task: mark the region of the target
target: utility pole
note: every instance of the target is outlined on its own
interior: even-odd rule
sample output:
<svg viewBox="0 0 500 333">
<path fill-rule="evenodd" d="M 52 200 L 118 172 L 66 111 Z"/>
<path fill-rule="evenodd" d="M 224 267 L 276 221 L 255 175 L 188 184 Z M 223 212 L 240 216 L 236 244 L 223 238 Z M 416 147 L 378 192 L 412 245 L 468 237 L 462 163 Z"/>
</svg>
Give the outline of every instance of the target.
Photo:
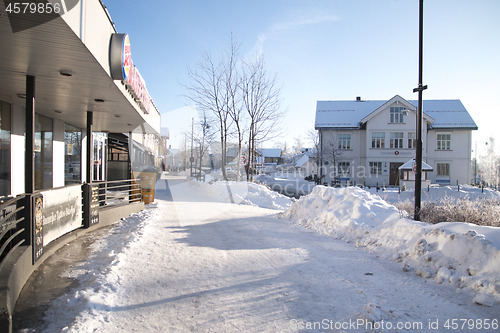
<svg viewBox="0 0 500 333">
<path fill-rule="evenodd" d="M 419 0 L 419 79 L 418 88 L 413 88 L 413 93 L 418 92 L 417 131 L 416 163 L 415 190 L 415 207 L 414 220 L 420 221 L 421 197 L 422 164 L 422 122 L 423 114 L 422 110 L 423 96 L 423 90 L 427 90 L 427 85 L 423 86 L 423 0 Z"/>
<path fill-rule="evenodd" d="M 193 153 L 193 145 L 194 127 L 194 116 L 192 119 L 192 128 L 191 145 L 191 149 L 190 166 L 190 175 L 192 178 L 193 174 L 193 164 L 194 160 Z"/>
</svg>

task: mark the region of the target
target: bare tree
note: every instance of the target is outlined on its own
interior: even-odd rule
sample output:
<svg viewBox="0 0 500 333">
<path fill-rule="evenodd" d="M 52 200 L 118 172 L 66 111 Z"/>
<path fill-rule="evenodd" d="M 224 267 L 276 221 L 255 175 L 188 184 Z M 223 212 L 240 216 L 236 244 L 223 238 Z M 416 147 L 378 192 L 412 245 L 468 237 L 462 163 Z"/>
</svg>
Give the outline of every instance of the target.
<svg viewBox="0 0 500 333">
<path fill-rule="evenodd" d="M 319 131 L 313 128 L 312 128 L 308 131 L 307 135 L 312 145 L 313 152 L 310 154 L 310 158 L 316 165 L 317 166 L 316 175 L 319 175 L 320 157 L 320 140 Z"/>
<path fill-rule="evenodd" d="M 230 118 L 227 106 L 230 99 L 226 80 L 227 78 L 227 59 L 223 55 L 219 61 L 215 61 L 209 52 L 203 50 L 201 60 L 197 62 L 195 71 L 188 67 L 187 74 L 191 81 L 191 85 L 184 85 L 188 92 L 187 98 L 191 100 L 204 115 L 212 114 L 215 118 L 218 124 L 221 142 L 222 162 L 222 171 L 224 179 L 226 178 L 226 173 L 225 169 L 226 161 L 227 141 L 230 124 Z"/>
<path fill-rule="evenodd" d="M 199 160 L 198 159 L 200 174 L 202 169 L 203 163 L 203 158 L 208 152 L 210 145 L 217 133 L 214 130 L 213 121 L 208 116 L 206 112 L 200 111 L 199 114 L 199 122 L 195 128 L 194 141 L 196 145 L 197 153 Z"/>
<path fill-rule="evenodd" d="M 242 77 L 241 82 L 241 90 L 244 108 L 248 115 L 249 119 L 248 142 L 249 146 L 248 153 L 247 170 L 249 171 L 247 175 L 247 180 L 253 180 L 253 173 L 255 169 L 255 154 L 258 143 L 269 139 L 275 138 L 282 134 L 279 129 L 279 125 L 282 119 L 284 114 L 280 109 L 282 99 L 280 98 L 281 87 L 277 86 L 277 75 L 270 76 L 267 74 L 263 57 L 256 57 L 253 61 L 243 63 Z"/>
<path fill-rule="evenodd" d="M 228 138 L 233 135 L 238 141 L 237 177 L 239 181 L 239 170 L 243 140 L 248 131 L 249 156 L 247 170 L 255 170 L 255 151 L 258 143 L 271 139 L 281 135 L 278 126 L 284 116 L 280 109 L 281 100 L 280 96 L 281 88 L 277 86 L 277 76 L 268 76 L 263 57 L 258 57 L 250 62 L 241 62 L 241 71 L 239 65 L 239 45 L 231 32 L 229 46 L 227 50 L 218 61 L 214 60 L 210 53 L 203 51 L 201 60 L 197 62 L 195 70 L 188 68 L 187 73 L 191 81 L 190 85 L 184 85 L 188 92 L 187 97 L 196 104 L 197 108 L 206 114 L 213 116 L 217 120 L 221 142 L 222 166 L 223 179 L 227 179 L 226 171 L 227 147 Z M 248 117 L 249 127 L 245 128 L 246 114 Z"/>
<path fill-rule="evenodd" d="M 333 176 L 336 177 L 339 171 L 344 172 L 344 170 L 338 170 L 338 164 L 341 160 L 343 151 L 338 140 L 335 132 L 329 134 L 332 135 L 324 135 L 327 133 L 323 133 L 320 135 L 319 148 L 320 146 L 319 152 L 322 166 L 332 163 L 333 171 Z M 322 174 L 321 176 L 326 176 Z"/>
<path fill-rule="evenodd" d="M 227 52 L 227 59 L 225 71 L 225 79 L 227 94 L 226 108 L 230 118 L 231 118 L 234 129 L 230 134 L 235 135 L 238 141 L 237 158 L 236 163 L 237 169 L 236 180 L 240 182 L 240 170 L 242 149 L 242 145 L 244 138 L 244 114 L 242 102 L 242 96 L 240 92 L 240 75 L 237 68 L 237 64 L 239 51 L 239 45 L 236 40 L 231 31 L 229 49 Z"/>
</svg>

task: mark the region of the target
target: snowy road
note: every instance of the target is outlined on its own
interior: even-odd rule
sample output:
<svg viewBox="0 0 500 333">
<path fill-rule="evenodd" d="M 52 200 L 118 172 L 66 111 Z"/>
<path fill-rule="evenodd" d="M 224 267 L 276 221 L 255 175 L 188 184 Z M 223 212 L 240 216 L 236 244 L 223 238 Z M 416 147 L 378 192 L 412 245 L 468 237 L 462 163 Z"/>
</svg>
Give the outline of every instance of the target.
<svg viewBox="0 0 500 333">
<path fill-rule="evenodd" d="M 380 258 L 350 244 L 317 233 L 277 217 L 277 211 L 253 206 L 217 202 L 191 190 L 182 179 L 172 177 L 160 181 L 156 194 L 156 203 L 150 206 L 142 219 L 139 227 L 119 226 L 106 237 L 97 241 L 86 269 L 75 267 L 72 275 L 82 280 L 80 288 L 53 302 L 46 318 L 50 323 L 44 332 L 305 332 L 496 332 L 500 329 L 478 330 L 475 321 L 473 330 L 458 320 L 458 329 L 444 329 L 447 320 L 472 319 L 491 324 L 493 319 L 499 320 L 498 307 L 485 307 L 471 303 L 470 295 L 456 293 L 454 288 L 436 283 L 406 272 L 395 262 Z M 105 261 L 104 257 L 113 259 L 112 265 L 103 268 L 97 264 Z M 134 233 L 135 237 L 123 244 L 124 233 Z M 89 275 L 94 275 L 94 279 L 84 279 Z M 379 330 L 368 329 L 371 324 Z"/>
</svg>

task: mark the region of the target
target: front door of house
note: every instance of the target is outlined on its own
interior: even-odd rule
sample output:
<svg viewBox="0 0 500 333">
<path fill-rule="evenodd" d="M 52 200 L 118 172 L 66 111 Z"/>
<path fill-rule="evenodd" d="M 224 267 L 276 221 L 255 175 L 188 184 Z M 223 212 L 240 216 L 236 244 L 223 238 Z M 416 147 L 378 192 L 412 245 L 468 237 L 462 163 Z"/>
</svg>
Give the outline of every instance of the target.
<svg viewBox="0 0 500 333">
<path fill-rule="evenodd" d="M 390 185 L 399 185 L 399 170 L 398 168 L 404 163 L 396 162 L 391 162 L 390 165 Z"/>
</svg>

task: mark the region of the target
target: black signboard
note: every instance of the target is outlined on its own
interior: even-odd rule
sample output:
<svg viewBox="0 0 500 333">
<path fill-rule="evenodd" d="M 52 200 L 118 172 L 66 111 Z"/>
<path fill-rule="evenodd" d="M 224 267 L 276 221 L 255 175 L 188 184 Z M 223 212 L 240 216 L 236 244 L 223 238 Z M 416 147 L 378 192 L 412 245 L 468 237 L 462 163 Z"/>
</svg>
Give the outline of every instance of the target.
<svg viewBox="0 0 500 333">
<path fill-rule="evenodd" d="M 84 198 L 84 227 L 88 228 L 92 225 L 99 223 L 99 186 L 90 184 L 83 184 L 84 188 L 83 192 Z"/>
<path fill-rule="evenodd" d="M 43 246 L 43 196 L 40 194 L 32 196 L 33 210 L 32 208 L 33 219 L 32 217 L 33 225 L 33 242 L 32 246 L 33 250 L 33 264 L 39 260 L 42 256 L 44 247 Z"/>
</svg>

